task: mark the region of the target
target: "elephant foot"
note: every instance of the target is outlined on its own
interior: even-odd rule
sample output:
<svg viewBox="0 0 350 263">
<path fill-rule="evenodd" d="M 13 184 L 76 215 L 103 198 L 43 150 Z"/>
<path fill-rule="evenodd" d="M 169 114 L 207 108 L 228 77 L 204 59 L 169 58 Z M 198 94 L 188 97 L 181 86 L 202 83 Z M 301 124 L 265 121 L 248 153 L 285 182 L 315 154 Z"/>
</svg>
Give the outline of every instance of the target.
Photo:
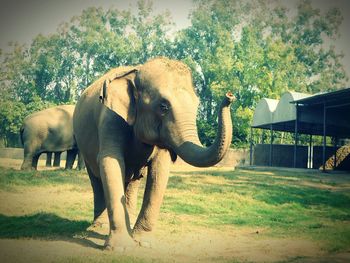
<svg viewBox="0 0 350 263">
<path fill-rule="evenodd" d="M 151 232 L 141 231 L 134 231 L 133 233 L 133 237 L 135 241 L 139 244 L 139 246 L 146 248 L 152 248 L 152 236 Z"/>
<path fill-rule="evenodd" d="M 94 221 L 87 229 L 88 231 L 92 231 L 102 229 L 107 227 L 108 225 L 108 223 L 96 222 Z"/>
<path fill-rule="evenodd" d="M 133 240 L 129 234 L 113 233 L 115 234 L 110 234 L 107 240 L 106 241 L 104 250 L 109 251 L 117 252 L 118 253 L 122 253 L 127 252 L 134 249 L 138 247 L 138 243 Z"/>
<path fill-rule="evenodd" d="M 92 230 L 97 230 L 107 228 L 109 227 L 109 223 L 108 216 L 106 211 L 105 211 L 99 215 L 99 216 L 94 219 L 93 223 L 89 226 L 87 230 L 94 231 Z"/>
<path fill-rule="evenodd" d="M 25 165 L 25 164 L 21 166 L 21 170 L 26 171 L 32 171 L 36 170 L 36 168 L 31 166 L 32 165 Z"/>
</svg>

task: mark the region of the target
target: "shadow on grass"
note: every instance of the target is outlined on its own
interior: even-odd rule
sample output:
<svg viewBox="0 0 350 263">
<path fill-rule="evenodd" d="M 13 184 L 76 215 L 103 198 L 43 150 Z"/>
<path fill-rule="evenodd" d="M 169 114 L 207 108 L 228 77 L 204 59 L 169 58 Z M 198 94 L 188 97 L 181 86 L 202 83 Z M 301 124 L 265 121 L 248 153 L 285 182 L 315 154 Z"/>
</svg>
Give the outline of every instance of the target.
<svg viewBox="0 0 350 263">
<path fill-rule="evenodd" d="M 0 237 L 5 238 L 20 238 L 24 237 L 35 238 L 50 238 L 59 236 L 64 237 L 71 237 L 86 230 L 86 228 L 91 224 L 87 221 L 76 221 L 63 218 L 51 213 L 38 213 L 33 215 L 13 216 L 8 216 L 0 214 Z"/>
<path fill-rule="evenodd" d="M 92 237 L 97 238 L 96 233 L 89 231 L 85 231 L 90 224 L 90 222 L 83 220 L 72 220 L 60 217 L 52 213 L 38 213 L 33 215 L 13 216 L 7 216 L 0 213 L 0 238 L 37 238 L 55 240 L 63 240 L 80 244 L 87 247 L 103 248 L 85 237 Z M 102 234 L 99 238 L 103 239 Z"/>
</svg>

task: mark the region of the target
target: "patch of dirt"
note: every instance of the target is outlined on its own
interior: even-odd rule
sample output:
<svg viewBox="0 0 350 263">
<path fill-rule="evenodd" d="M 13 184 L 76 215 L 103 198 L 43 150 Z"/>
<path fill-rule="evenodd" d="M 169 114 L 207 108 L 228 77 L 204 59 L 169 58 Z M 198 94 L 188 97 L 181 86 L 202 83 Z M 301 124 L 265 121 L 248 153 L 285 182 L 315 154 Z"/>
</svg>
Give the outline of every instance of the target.
<svg viewBox="0 0 350 263">
<path fill-rule="evenodd" d="M 70 240 L 61 241 L 35 240 L 31 239 L 27 240 L 0 239 L 0 251 L 2 262 L 51 262 L 73 257 L 86 258 L 92 257 L 97 259 L 103 256 L 118 257 L 116 256 L 124 255 L 151 260 L 160 260 L 164 262 L 225 262 L 230 261 L 247 262 L 278 262 L 282 261 L 303 262 L 350 262 L 350 253 L 332 254 L 327 254 L 319 249 L 318 245 L 310 241 L 299 239 L 289 239 L 267 238 L 262 235 L 246 230 L 232 229 L 229 231 L 222 231 L 203 229 L 195 229 L 194 231 L 171 234 L 163 230 L 157 230 L 152 240 L 152 248 L 145 248 L 141 247 L 121 253 L 103 251 L 102 248 L 107 231 L 92 232 L 88 237 L 77 237 Z"/>
<path fill-rule="evenodd" d="M 45 188 L 39 187 L 24 188 L 24 191 L 16 192 L 0 191 L 0 213 L 2 214 L 14 216 L 20 216 L 24 214 L 32 214 L 40 212 L 44 209 L 47 211 L 51 208 L 60 207 L 67 207 L 67 205 L 82 204 L 80 203 L 91 204 L 92 206 L 93 200 L 93 195 L 92 191 L 82 192 L 74 192 L 74 194 L 71 193 L 71 187 L 69 186 L 51 187 L 45 186 Z"/>
</svg>

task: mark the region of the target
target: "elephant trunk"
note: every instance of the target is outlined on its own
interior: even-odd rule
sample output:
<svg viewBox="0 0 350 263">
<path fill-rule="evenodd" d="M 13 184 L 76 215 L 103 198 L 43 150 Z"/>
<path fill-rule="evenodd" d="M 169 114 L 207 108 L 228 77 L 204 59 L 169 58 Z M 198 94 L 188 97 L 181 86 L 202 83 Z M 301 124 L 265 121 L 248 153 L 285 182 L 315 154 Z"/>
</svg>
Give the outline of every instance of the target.
<svg viewBox="0 0 350 263">
<path fill-rule="evenodd" d="M 232 93 L 228 92 L 223 100 L 219 109 L 218 116 L 218 132 L 215 140 L 213 144 L 209 147 L 203 147 L 199 140 L 196 127 L 188 132 L 184 132 L 182 142 L 174 147 L 173 148 L 176 153 L 185 161 L 190 164 L 197 167 L 208 167 L 216 164 L 221 161 L 228 149 L 230 145 L 232 138 L 232 124 L 230 110 L 230 105 L 235 99 Z"/>
</svg>

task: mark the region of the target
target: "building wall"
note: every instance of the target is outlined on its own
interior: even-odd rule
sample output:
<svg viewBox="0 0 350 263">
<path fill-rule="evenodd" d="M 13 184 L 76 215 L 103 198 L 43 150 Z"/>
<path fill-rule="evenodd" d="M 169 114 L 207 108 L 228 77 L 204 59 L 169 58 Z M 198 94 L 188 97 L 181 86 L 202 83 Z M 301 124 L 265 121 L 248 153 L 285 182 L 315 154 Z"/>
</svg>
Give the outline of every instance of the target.
<svg viewBox="0 0 350 263">
<path fill-rule="evenodd" d="M 279 167 L 294 167 L 294 145 L 284 145 L 274 144 L 272 147 L 272 166 Z M 270 150 L 270 144 L 258 144 L 254 146 L 253 153 L 253 165 L 264 166 L 269 166 Z M 337 169 L 342 170 L 350 170 L 350 146 L 345 146 L 337 148 L 337 158 L 338 162 Z M 297 146 L 297 161 L 296 168 L 307 168 L 308 158 L 308 146 Z M 323 146 L 313 146 L 313 157 L 312 168 L 317 169 L 322 168 L 323 156 Z M 326 147 L 326 169 L 333 169 L 335 147 Z"/>
<path fill-rule="evenodd" d="M 275 144 L 272 148 L 272 166 L 281 167 L 294 167 L 294 145 L 281 145 Z M 253 157 L 253 165 L 264 166 L 269 166 L 270 150 L 270 144 L 258 144 L 254 146 Z M 307 146 L 297 146 L 297 168 L 307 168 L 307 161 L 308 151 Z"/>
</svg>

